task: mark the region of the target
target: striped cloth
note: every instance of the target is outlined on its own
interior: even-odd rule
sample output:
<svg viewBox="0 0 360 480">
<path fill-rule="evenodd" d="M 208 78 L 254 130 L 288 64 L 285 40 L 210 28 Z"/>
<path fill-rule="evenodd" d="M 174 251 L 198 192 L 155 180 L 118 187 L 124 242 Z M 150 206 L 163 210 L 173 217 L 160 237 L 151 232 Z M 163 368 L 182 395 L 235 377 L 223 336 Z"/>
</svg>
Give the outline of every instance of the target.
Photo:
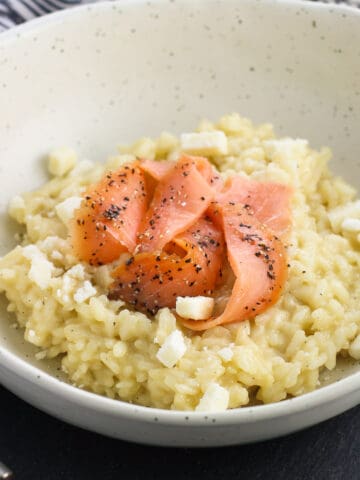
<svg viewBox="0 0 360 480">
<path fill-rule="evenodd" d="M 97 0 L 0 0 L 0 31 L 4 30 L 12 26 L 42 15 L 62 9 L 81 4 L 93 2 Z M 350 5 L 360 7 L 360 0 L 347 0 L 346 2 L 339 0 L 322 0 L 328 3 L 346 3 Z"/>
<path fill-rule="evenodd" d="M 92 2 L 95 0 L 0 0 L 0 31 L 4 30 L 14 25 L 22 23 L 26 21 L 42 15 L 73 6 Z"/>
</svg>

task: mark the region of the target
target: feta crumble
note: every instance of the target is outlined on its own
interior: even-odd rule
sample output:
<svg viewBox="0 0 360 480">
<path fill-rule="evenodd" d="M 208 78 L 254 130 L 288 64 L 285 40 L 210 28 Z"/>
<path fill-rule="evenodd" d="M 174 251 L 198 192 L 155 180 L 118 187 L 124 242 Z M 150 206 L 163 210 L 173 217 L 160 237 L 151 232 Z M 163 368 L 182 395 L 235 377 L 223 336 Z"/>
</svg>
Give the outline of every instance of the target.
<svg viewBox="0 0 360 480">
<path fill-rule="evenodd" d="M 180 143 L 182 151 L 194 154 L 205 155 L 222 155 L 227 154 L 228 150 L 227 138 L 223 131 L 212 131 L 211 132 L 189 133 L 182 133 L 180 139 Z"/>
<path fill-rule="evenodd" d="M 10 201 L 9 203 L 8 210 L 9 215 L 19 223 L 23 223 L 25 219 L 25 203 L 24 198 L 18 195 L 15 195 Z"/>
<path fill-rule="evenodd" d="M 360 232 L 360 219 L 354 218 L 347 218 L 343 220 L 341 227 L 343 231 L 358 233 Z"/>
<path fill-rule="evenodd" d="M 159 361 L 164 365 L 169 368 L 173 367 L 178 361 L 185 353 L 187 348 L 185 342 L 182 332 L 179 330 L 175 330 L 166 338 L 162 346 L 158 351 L 156 356 Z"/>
<path fill-rule="evenodd" d="M 52 276 L 53 266 L 48 260 L 40 258 L 36 258 L 31 261 L 31 267 L 29 271 L 29 276 L 30 280 L 34 281 L 41 289 L 45 289 L 49 287 Z"/>
<path fill-rule="evenodd" d="M 68 198 L 62 202 L 58 204 L 55 208 L 57 216 L 61 219 L 64 224 L 67 225 L 70 220 L 74 215 L 74 211 L 79 208 L 82 202 L 82 197 L 73 196 Z"/>
<path fill-rule="evenodd" d="M 218 351 L 218 355 L 226 362 L 227 362 L 231 361 L 234 355 L 232 348 L 228 347 L 224 347 Z"/>
<path fill-rule="evenodd" d="M 210 297 L 200 296 L 195 297 L 177 297 L 176 302 L 176 313 L 183 318 L 197 320 L 205 320 L 211 317 L 213 311 L 214 305 L 214 299 Z"/>
<path fill-rule="evenodd" d="M 349 354 L 354 358 L 358 360 L 360 360 L 360 333 L 353 341 L 350 346 L 349 349 Z"/>
<path fill-rule="evenodd" d="M 69 172 L 76 164 L 77 158 L 75 151 L 71 149 L 67 148 L 61 148 L 54 150 L 49 154 L 48 161 L 48 169 L 51 174 L 55 176 L 62 176 Z"/>
<path fill-rule="evenodd" d="M 29 272 L 29 278 L 41 289 L 45 289 L 49 287 L 52 276 L 54 270 L 54 266 L 39 249 L 39 248 L 34 245 L 28 245 L 22 249 L 23 256 L 29 260 L 30 260 L 31 264 Z"/>
<path fill-rule="evenodd" d="M 85 278 L 85 270 L 83 265 L 81 264 L 77 264 L 72 267 L 66 272 L 66 275 L 75 279 L 82 280 Z"/>
<path fill-rule="evenodd" d="M 229 393 L 226 389 L 215 382 L 209 383 L 209 385 L 199 403 L 196 408 L 196 411 L 205 412 L 215 412 L 224 411 L 228 408 L 229 400 Z"/>
<path fill-rule="evenodd" d="M 71 177 L 75 178 L 80 175 L 88 173 L 96 165 L 92 161 L 85 159 L 86 160 L 82 160 L 71 170 L 70 175 Z"/>
<path fill-rule="evenodd" d="M 83 286 L 78 289 L 75 293 L 74 295 L 74 299 L 76 303 L 82 303 L 97 293 L 96 289 L 93 287 L 90 281 L 86 280 L 83 285 Z"/>
<path fill-rule="evenodd" d="M 62 253 L 57 250 L 54 250 L 50 255 L 53 260 L 62 260 L 63 258 L 63 257 Z"/>
<path fill-rule="evenodd" d="M 330 222 L 332 227 L 336 233 L 340 232 L 344 221 L 350 219 L 360 219 L 360 199 L 355 201 L 346 203 L 345 205 L 341 205 L 329 211 L 328 216 Z"/>
</svg>

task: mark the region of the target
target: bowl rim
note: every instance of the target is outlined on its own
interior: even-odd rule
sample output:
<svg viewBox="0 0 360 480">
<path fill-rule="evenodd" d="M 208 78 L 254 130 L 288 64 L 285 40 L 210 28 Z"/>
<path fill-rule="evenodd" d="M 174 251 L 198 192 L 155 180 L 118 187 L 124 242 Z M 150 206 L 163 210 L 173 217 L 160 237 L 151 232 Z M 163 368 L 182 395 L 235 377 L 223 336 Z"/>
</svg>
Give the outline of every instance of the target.
<svg viewBox="0 0 360 480">
<path fill-rule="evenodd" d="M 81 389 L 63 381 L 48 373 L 30 364 L 13 353 L 1 347 L 0 352 L 0 373 L 3 368 L 14 373 L 21 379 L 29 382 L 51 393 L 56 393 L 57 397 L 74 403 L 81 407 L 114 415 L 118 417 L 127 417 L 135 415 L 138 420 L 149 422 L 156 422 L 173 425 L 186 420 L 189 425 L 215 425 L 209 421 L 216 419 L 216 427 L 223 425 L 252 423 L 268 419 L 277 419 L 285 416 L 292 415 L 324 405 L 336 400 L 341 396 L 345 396 L 360 390 L 360 371 L 351 374 L 347 377 L 308 393 L 299 396 L 268 404 L 252 406 L 246 406 L 219 412 L 206 412 L 171 410 L 143 406 L 130 403 L 117 399 L 113 399 Z"/>
<path fill-rule="evenodd" d="M 316 390 L 296 397 L 269 404 L 252 406 L 246 406 L 221 412 L 205 412 L 170 410 L 141 406 L 110 398 L 81 389 L 65 382 L 29 363 L 10 351 L 5 346 L 0 346 L 0 371 L 5 370 L 23 380 L 31 383 L 52 394 L 56 393 L 57 397 L 74 403 L 81 407 L 106 413 L 120 417 L 127 417 L 136 416 L 137 421 L 152 422 L 156 421 L 163 424 L 172 425 L 179 424 L 186 420 L 187 425 L 200 426 L 220 426 L 245 424 L 292 415 L 336 401 L 339 397 L 348 395 L 360 389 L 360 371 L 352 373 L 348 376 Z M 146 0 L 124 0 L 117 4 L 110 0 L 90 4 L 80 5 L 45 15 L 9 29 L 0 33 L 0 47 L 6 46 L 9 42 L 17 40 L 27 33 L 41 32 L 42 27 L 47 27 L 52 24 L 71 19 L 75 14 L 80 15 L 86 12 L 101 11 L 116 8 L 132 8 L 141 7 Z M 277 6 L 318 12 L 325 11 L 331 13 L 336 11 L 341 13 L 360 18 L 360 9 L 345 4 L 331 4 L 320 2 L 315 3 L 309 0 L 258 0 L 257 4 L 272 4 Z M 165 2 L 162 0 L 151 0 L 157 5 Z M 183 0 L 187 2 L 191 5 L 191 0 Z M 248 4 L 251 0 L 245 0 Z"/>
<path fill-rule="evenodd" d="M 0 32 L 0 47 L 4 43 L 17 39 L 27 32 L 31 33 L 39 27 L 51 25 L 53 23 L 58 23 L 63 19 L 67 19 L 81 13 L 86 11 L 91 12 L 95 10 L 101 10 L 121 8 L 135 8 L 140 6 L 147 2 L 147 0 L 123 0 L 117 4 L 112 0 L 101 0 L 94 3 L 84 4 L 69 7 L 49 13 L 14 26 Z M 331 13 L 336 11 L 344 13 L 348 13 L 353 16 L 360 16 L 360 8 L 350 5 L 342 3 L 326 3 L 322 0 L 314 2 L 314 0 L 257 0 L 256 4 L 272 4 L 278 6 L 285 6 L 289 9 L 300 9 L 312 11 L 327 11 Z M 164 0 L 150 0 L 154 4 L 160 4 L 165 3 Z M 192 0 L 182 0 L 183 4 L 192 4 Z M 202 0 L 204 3 L 209 2 L 216 2 L 216 0 Z M 243 2 L 251 3 L 251 0 L 243 0 Z M 225 0 L 235 3 L 237 0 Z"/>
</svg>

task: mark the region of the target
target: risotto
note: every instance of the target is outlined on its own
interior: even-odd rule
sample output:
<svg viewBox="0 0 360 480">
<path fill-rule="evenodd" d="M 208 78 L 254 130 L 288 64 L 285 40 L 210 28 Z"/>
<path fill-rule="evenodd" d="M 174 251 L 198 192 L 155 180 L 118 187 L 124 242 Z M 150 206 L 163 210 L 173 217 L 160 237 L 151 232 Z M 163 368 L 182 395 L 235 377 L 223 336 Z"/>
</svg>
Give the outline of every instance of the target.
<svg viewBox="0 0 360 480">
<path fill-rule="evenodd" d="M 69 149 L 60 149 L 49 154 L 50 181 L 36 191 L 15 196 L 9 204 L 9 215 L 24 227 L 20 244 L 0 260 L 0 289 L 9 300 L 8 311 L 14 313 L 27 341 L 39 348 L 36 357 L 39 361 L 59 357 L 64 371 L 75 386 L 106 396 L 141 405 L 165 409 L 211 411 L 241 407 L 249 404 L 275 402 L 311 391 L 319 386 L 319 374 L 323 369 L 334 370 L 339 355 L 360 359 L 360 200 L 356 200 L 355 189 L 331 173 L 326 165 L 332 154 L 327 148 L 317 151 L 310 148 L 306 139 L 275 138 L 271 124 L 255 126 L 248 120 L 234 114 L 220 118 L 219 123 L 202 122 L 197 131 L 203 135 L 186 134 L 179 139 L 165 132 L 156 139 L 144 138 L 129 146 L 120 146 L 120 153 L 109 158 L 106 163 L 95 164 L 85 160 L 77 161 L 75 152 Z M 253 319 L 213 327 L 201 332 L 193 331 L 180 323 L 174 309 L 161 308 L 153 315 L 143 313 L 121 299 L 109 299 L 108 293 L 114 264 L 98 265 L 78 261 L 69 237 L 69 225 L 86 189 L 104 176 L 139 157 L 151 160 L 175 160 L 184 149 L 207 157 L 225 180 L 240 172 L 252 180 L 279 183 L 292 187 L 291 210 L 292 227 L 287 242 L 288 277 L 278 301 Z M 197 307 L 208 308 L 204 297 L 198 297 Z M 182 299 L 181 308 L 187 310 L 186 300 Z"/>
</svg>

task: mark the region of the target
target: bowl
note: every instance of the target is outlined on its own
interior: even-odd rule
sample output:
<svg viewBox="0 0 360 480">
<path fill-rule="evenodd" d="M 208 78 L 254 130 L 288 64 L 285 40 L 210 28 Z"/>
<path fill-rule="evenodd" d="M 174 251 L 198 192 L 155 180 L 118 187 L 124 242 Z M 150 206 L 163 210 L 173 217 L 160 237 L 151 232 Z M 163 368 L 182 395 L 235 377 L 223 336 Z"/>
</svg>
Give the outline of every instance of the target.
<svg viewBox="0 0 360 480">
<path fill-rule="evenodd" d="M 313 146 L 329 145 L 334 151 L 333 169 L 355 185 L 360 181 L 358 126 L 360 122 L 360 11 L 347 7 L 295 1 L 255 0 L 208 0 L 194 2 L 124 0 L 116 3 L 99 3 L 53 14 L 16 28 L 0 36 L 0 161 L 1 181 L 0 204 L 0 255 L 14 246 L 14 226 L 6 219 L 6 205 L 11 195 L 34 188 L 46 180 L 41 158 L 56 145 L 72 145 L 86 158 L 101 159 L 113 152 L 120 141 L 129 142 L 143 135 L 156 135 L 164 129 L 179 133 L 194 127 L 202 117 L 214 119 L 225 113 L 237 111 L 257 122 L 271 121 L 279 134 L 308 138 Z M 10 327 L 13 321 L 6 313 L 6 302 L 2 301 L 0 315 L 0 381 L 10 390 L 28 402 L 50 414 L 76 425 L 113 437 L 150 444 L 180 446 L 216 446 L 258 441 L 292 432 L 320 422 L 357 404 L 360 400 L 360 364 L 346 362 L 339 365 L 326 385 L 311 393 L 275 404 L 247 407 L 214 414 L 156 410 L 109 399 L 73 387 L 60 377 L 56 363 L 35 361 L 32 347 L 25 344 L 19 331 Z"/>
</svg>

